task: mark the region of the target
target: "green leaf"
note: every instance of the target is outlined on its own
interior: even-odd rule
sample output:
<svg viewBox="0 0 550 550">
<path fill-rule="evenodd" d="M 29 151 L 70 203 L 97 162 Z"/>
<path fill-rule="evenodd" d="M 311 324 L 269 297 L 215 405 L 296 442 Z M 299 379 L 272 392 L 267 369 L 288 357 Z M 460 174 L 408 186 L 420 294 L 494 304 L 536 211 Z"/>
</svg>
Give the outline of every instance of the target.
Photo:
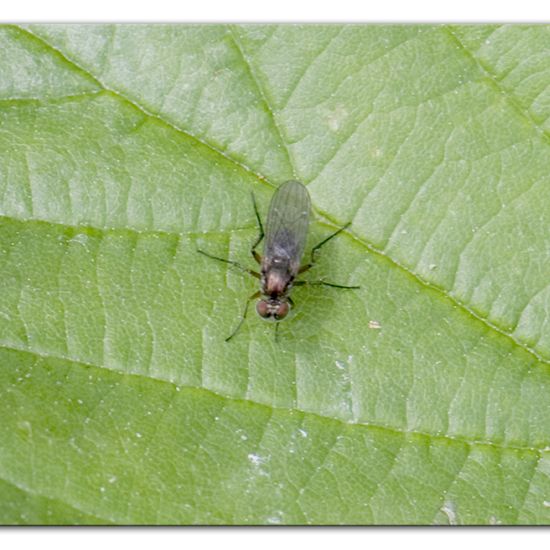
<svg viewBox="0 0 550 550">
<path fill-rule="evenodd" d="M 550 225 L 550 67 L 548 26 L 160 25 L 34 25 L 0 27 L 0 490 L 0 523 L 294 524 L 542 524 L 550 522 L 550 262 L 548 232 Z M 281 325 L 277 344 L 271 326 L 251 314 L 234 340 L 226 342 L 258 280 L 196 253 L 196 248 L 255 267 L 248 249 L 258 233 L 249 191 L 255 192 L 263 216 L 275 187 L 291 177 L 307 184 L 314 207 L 310 246 L 350 220 L 351 228 L 325 246 L 307 277 L 362 286 L 357 292 L 306 286 L 294 289 L 295 314 Z"/>
</svg>

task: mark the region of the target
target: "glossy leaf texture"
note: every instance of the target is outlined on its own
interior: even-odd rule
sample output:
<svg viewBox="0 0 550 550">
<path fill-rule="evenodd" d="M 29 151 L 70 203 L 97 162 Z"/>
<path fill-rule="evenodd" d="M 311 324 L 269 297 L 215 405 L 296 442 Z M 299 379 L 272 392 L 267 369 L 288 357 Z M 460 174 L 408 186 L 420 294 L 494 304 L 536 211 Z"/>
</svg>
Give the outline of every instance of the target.
<svg viewBox="0 0 550 550">
<path fill-rule="evenodd" d="M 0 523 L 30 524 L 546 524 L 550 522 L 550 69 L 549 26 L 251 25 L 40 25 L 0 26 Z M 250 195 L 253 190 L 263 217 L 275 188 L 290 178 L 307 184 L 314 210 L 309 247 L 349 221 L 352 226 L 321 249 L 316 266 L 303 277 L 362 287 L 354 292 L 308 285 L 292 291 L 297 306 L 274 342 L 273 327 L 251 314 L 234 340 L 225 342 L 258 282 L 235 268 L 197 254 L 197 247 L 255 268 L 249 249 L 258 232 Z"/>
</svg>

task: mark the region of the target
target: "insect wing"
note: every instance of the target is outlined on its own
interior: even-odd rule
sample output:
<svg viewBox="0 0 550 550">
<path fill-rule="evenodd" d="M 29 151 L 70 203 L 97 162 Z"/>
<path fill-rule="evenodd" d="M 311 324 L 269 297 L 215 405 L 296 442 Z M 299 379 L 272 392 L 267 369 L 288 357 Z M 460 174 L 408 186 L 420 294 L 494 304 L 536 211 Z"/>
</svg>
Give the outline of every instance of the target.
<svg viewBox="0 0 550 550">
<path fill-rule="evenodd" d="M 306 243 L 311 205 L 308 191 L 304 185 L 296 181 L 288 181 L 278 188 L 271 201 L 268 213 L 266 227 L 266 238 L 264 252 L 265 259 L 268 264 L 276 258 L 285 262 L 293 276 L 298 271 Z"/>
</svg>

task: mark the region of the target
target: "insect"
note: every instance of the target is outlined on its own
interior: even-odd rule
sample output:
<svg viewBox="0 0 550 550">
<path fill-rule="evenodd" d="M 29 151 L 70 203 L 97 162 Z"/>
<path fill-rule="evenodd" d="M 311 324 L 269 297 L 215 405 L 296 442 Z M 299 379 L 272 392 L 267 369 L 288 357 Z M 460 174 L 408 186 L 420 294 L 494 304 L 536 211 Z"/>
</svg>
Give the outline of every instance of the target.
<svg viewBox="0 0 550 550">
<path fill-rule="evenodd" d="M 309 194 L 305 186 L 300 182 L 292 180 L 286 182 L 277 189 L 271 200 L 268 212 L 265 233 L 254 196 L 252 195 L 253 204 L 259 228 L 259 235 L 251 248 L 251 254 L 260 265 L 260 273 L 243 266 L 237 262 L 212 255 L 199 249 L 196 251 L 210 258 L 230 264 L 259 279 L 261 284 L 261 289 L 248 297 L 243 314 L 237 326 L 225 340 L 229 341 L 237 334 L 246 318 L 250 302 L 257 299 L 256 310 L 260 317 L 267 320 L 280 321 L 286 317 L 294 303 L 290 296 L 290 291 L 294 286 L 313 285 L 322 285 L 342 289 L 358 289 L 358 286 L 345 286 L 323 281 L 295 280 L 296 276 L 308 270 L 314 265 L 316 253 L 326 243 L 348 227 L 349 223 L 337 230 L 312 248 L 309 264 L 301 265 L 307 238 L 311 205 Z M 256 249 L 265 236 L 264 255 L 260 256 Z M 278 323 L 275 327 L 277 336 Z"/>
</svg>

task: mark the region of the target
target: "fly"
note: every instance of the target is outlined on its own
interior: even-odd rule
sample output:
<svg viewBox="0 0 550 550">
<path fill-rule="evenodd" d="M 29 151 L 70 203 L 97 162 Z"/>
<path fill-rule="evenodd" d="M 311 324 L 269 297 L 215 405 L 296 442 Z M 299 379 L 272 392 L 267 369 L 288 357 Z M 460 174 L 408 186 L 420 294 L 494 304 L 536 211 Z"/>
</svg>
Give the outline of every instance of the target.
<svg viewBox="0 0 550 550">
<path fill-rule="evenodd" d="M 316 253 L 322 246 L 349 226 L 349 222 L 312 248 L 309 264 L 301 265 L 307 238 L 311 205 L 309 194 L 305 186 L 299 182 L 290 180 L 277 189 L 270 203 L 265 232 L 260 217 L 254 195 L 252 195 L 254 209 L 259 228 L 259 235 L 251 249 L 252 256 L 260 265 L 260 273 L 243 266 L 236 262 L 215 256 L 198 249 L 197 251 L 206 256 L 235 266 L 260 280 L 261 288 L 247 299 L 244 311 L 238 324 L 225 341 L 229 341 L 236 335 L 246 318 L 250 301 L 258 299 L 256 310 L 260 317 L 277 322 L 285 318 L 294 304 L 290 296 L 291 289 L 295 286 L 312 285 L 321 285 L 343 289 L 358 289 L 358 286 L 347 286 L 321 281 L 295 280 L 296 276 L 308 270 L 314 265 Z M 264 255 L 260 256 L 256 249 L 265 236 Z"/>
</svg>

